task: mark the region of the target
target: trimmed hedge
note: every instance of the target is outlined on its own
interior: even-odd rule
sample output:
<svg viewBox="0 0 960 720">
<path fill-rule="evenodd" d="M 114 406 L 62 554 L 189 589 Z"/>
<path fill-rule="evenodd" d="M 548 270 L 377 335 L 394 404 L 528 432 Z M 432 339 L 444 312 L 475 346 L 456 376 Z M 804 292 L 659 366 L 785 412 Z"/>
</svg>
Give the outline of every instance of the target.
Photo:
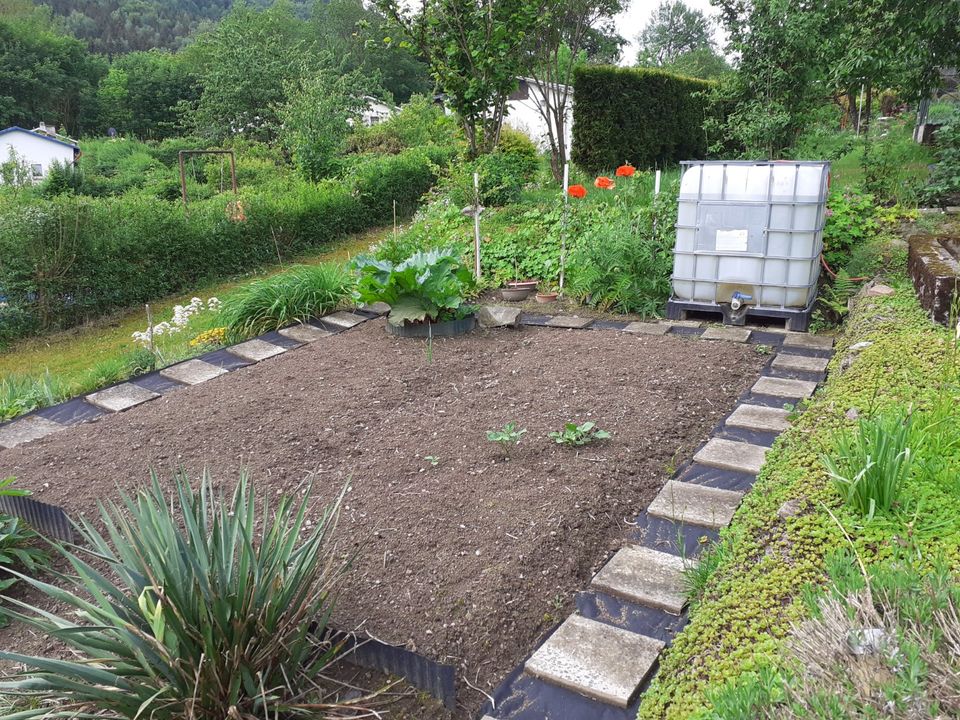
<svg viewBox="0 0 960 720">
<path fill-rule="evenodd" d="M 392 157 L 367 158 L 349 179 L 314 184 L 296 180 L 246 190 L 241 194 L 245 220 L 235 221 L 228 217 L 228 199 L 223 196 L 191 204 L 186 213 L 180 204 L 137 193 L 109 198 L 65 196 L 43 199 L 25 197 L 0 207 L 0 340 L 50 328 L 70 326 L 112 311 L 188 290 L 205 281 L 232 276 L 275 261 L 279 252 L 285 259 L 322 246 L 345 235 L 390 222 L 395 198 L 399 212 L 407 215 L 436 180 L 443 154 L 416 149 Z"/>
<path fill-rule="evenodd" d="M 628 162 L 640 168 L 661 167 L 684 160 L 704 158 L 707 150 L 707 141 L 703 126 L 707 101 L 701 94 L 712 88 L 713 83 L 683 77 L 656 70 L 599 66 L 587 66 L 575 70 L 573 139 L 572 160 L 591 174 L 606 171 Z"/>
</svg>

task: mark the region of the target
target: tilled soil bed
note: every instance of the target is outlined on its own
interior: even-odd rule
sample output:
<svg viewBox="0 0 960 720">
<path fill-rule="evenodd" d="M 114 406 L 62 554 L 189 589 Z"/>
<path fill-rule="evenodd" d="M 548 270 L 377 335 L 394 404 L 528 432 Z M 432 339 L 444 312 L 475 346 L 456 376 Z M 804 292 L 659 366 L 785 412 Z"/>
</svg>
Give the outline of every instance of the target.
<svg viewBox="0 0 960 720">
<path fill-rule="evenodd" d="M 312 480 L 318 503 L 329 501 L 348 483 L 337 538 L 344 552 L 357 552 L 338 601 L 335 623 L 341 629 L 357 629 L 459 667 L 458 676 L 489 692 L 531 649 L 537 638 L 571 610 L 573 595 L 624 537 L 625 522 L 648 505 L 675 465 L 686 459 L 756 377 L 764 360 L 751 346 L 671 337 L 634 336 L 616 332 L 537 329 L 479 331 L 464 337 L 426 342 L 386 336 L 381 320 L 98 421 L 75 427 L 20 448 L 0 452 L 0 477 L 13 475 L 39 499 L 64 506 L 72 514 L 95 514 L 97 502 L 145 483 L 152 468 L 167 478 L 180 466 L 196 477 L 207 467 L 218 482 L 232 484 L 243 467 L 262 492 L 295 491 Z M 555 444 L 545 436 L 568 421 L 590 420 L 612 433 L 612 439 L 576 449 Z M 508 459 L 485 433 L 512 421 L 528 431 Z M 47 653 L 52 647 L 15 626 L 0 632 L 0 646 Z M 470 717 L 485 698 L 461 681 L 455 717 Z"/>
</svg>

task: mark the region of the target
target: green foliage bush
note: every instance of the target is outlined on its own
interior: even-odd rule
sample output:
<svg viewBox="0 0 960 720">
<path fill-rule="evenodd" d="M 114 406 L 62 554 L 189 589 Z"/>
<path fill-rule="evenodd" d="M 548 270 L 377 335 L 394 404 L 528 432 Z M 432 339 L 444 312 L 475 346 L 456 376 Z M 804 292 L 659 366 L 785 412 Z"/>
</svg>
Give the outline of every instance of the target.
<svg viewBox="0 0 960 720">
<path fill-rule="evenodd" d="M 387 320 L 394 325 L 436 322 L 461 318 L 472 312 L 473 308 L 464 304 L 465 297 L 473 289 L 474 279 L 470 268 L 463 263 L 459 252 L 454 249 L 417 252 L 399 264 L 364 256 L 356 258 L 354 262 L 359 274 L 357 294 L 364 303 L 384 302 L 392 306 Z"/>
<path fill-rule="evenodd" d="M 850 260 L 853 249 L 870 241 L 879 229 L 879 225 L 876 215 L 877 211 L 873 196 L 856 189 L 852 188 L 842 191 L 832 191 L 828 199 L 827 212 L 823 236 L 824 249 L 823 254 L 828 264 L 835 270 L 843 269 Z"/>
<path fill-rule="evenodd" d="M 712 88 L 712 83 L 683 77 L 649 69 L 584 66 L 575 71 L 574 90 L 575 94 L 572 160 L 587 171 L 598 173 L 628 162 L 640 168 L 662 167 L 683 160 L 703 158 L 707 150 L 703 127 L 705 118 L 703 99 L 698 95 Z"/>
<path fill-rule="evenodd" d="M 385 121 L 371 127 L 358 127 L 349 139 L 349 149 L 354 152 L 396 153 L 404 149 L 434 145 L 445 147 L 455 147 L 463 143 L 454 117 L 446 115 L 442 107 L 436 104 L 428 96 L 416 95 L 397 112 Z"/>
<path fill-rule="evenodd" d="M 29 708 L 18 716 L 24 718 L 48 716 L 52 704 L 62 711 L 93 709 L 114 718 L 152 717 L 159 719 L 221 717 L 227 708 L 237 717 L 293 716 L 304 709 L 319 674 L 336 650 L 321 639 L 332 606 L 333 592 L 341 570 L 328 545 L 339 503 L 325 509 L 312 525 L 308 524 L 309 492 L 300 500 L 282 497 L 271 514 L 265 502 L 261 518 L 248 479 L 241 477 L 231 499 L 216 491 L 208 475 L 194 491 L 186 477 L 177 477 L 169 495 L 155 475 L 150 488 L 101 509 L 101 525 L 84 520 L 80 532 L 86 551 L 58 548 L 74 575 L 56 574 L 57 584 L 47 584 L 24 577 L 24 581 L 71 613 L 59 617 L 20 601 L 15 616 L 30 627 L 71 647 L 70 661 L 3 652 L 1 658 L 27 667 L 0 684 L 0 693 L 27 698 Z"/>
<path fill-rule="evenodd" d="M 353 278 L 341 265 L 332 263 L 317 265 L 296 267 L 274 276 L 244 285 L 225 298 L 220 315 L 221 321 L 227 328 L 228 339 L 238 340 L 329 313 L 349 298 L 353 287 Z"/>
<path fill-rule="evenodd" d="M 409 150 L 396 156 L 366 158 L 349 178 L 313 184 L 289 176 L 254 188 L 240 188 L 244 220 L 232 220 L 227 194 L 195 202 L 185 211 L 181 204 L 136 193 L 100 198 L 66 195 L 43 199 L 21 195 L 0 206 L 0 301 L 0 339 L 8 339 L 38 329 L 69 326 L 118 308 L 128 307 L 191 288 L 211 279 L 234 275 L 323 246 L 337 238 L 391 221 L 395 198 L 399 214 L 408 214 L 439 175 L 439 163 L 450 159 L 444 151 Z"/>
<path fill-rule="evenodd" d="M 929 202 L 944 206 L 960 203 L 960 110 L 954 110 L 952 116 L 936 133 L 937 152 L 937 163 L 930 178 L 929 184 L 923 191 L 923 199 Z"/>
</svg>

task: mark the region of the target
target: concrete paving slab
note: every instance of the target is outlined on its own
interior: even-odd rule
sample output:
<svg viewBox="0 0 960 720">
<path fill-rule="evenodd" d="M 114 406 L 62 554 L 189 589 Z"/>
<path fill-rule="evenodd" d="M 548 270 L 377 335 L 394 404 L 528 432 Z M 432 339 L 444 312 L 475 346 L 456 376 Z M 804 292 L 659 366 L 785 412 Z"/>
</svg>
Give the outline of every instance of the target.
<svg viewBox="0 0 960 720">
<path fill-rule="evenodd" d="M 120 412 L 161 396 L 158 393 L 128 382 L 90 394 L 86 396 L 86 401 L 109 412 Z"/>
<path fill-rule="evenodd" d="M 659 323 L 633 322 L 625 327 L 623 331 L 628 333 L 652 335 L 664 335 L 669 331 L 671 326 L 669 324 Z"/>
<path fill-rule="evenodd" d="M 584 329 L 594 322 L 593 318 L 582 318 L 574 316 L 554 316 L 545 324 L 550 327 L 576 329 Z"/>
<path fill-rule="evenodd" d="M 788 420 L 789 412 L 781 408 L 775 408 L 749 404 L 743 404 L 738 406 L 725 422 L 726 425 L 736 427 L 765 432 L 783 432 L 791 426 Z"/>
<path fill-rule="evenodd" d="M 817 383 L 810 381 L 769 377 L 765 376 L 759 379 L 750 390 L 754 393 L 796 399 L 807 398 L 811 396 L 816 389 Z"/>
<path fill-rule="evenodd" d="M 771 366 L 779 369 L 805 372 L 820 373 L 825 372 L 829 362 L 828 358 L 811 357 L 786 353 L 779 353 L 773 360 Z"/>
<path fill-rule="evenodd" d="M 299 324 L 278 331 L 282 336 L 304 343 L 310 343 L 325 337 L 332 335 L 332 333 L 312 325 L 306 324 Z"/>
<path fill-rule="evenodd" d="M 320 318 L 323 321 L 339 327 L 348 329 L 353 327 L 367 320 L 366 318 L 346 311 L 339 311 Z"/>
<path fill-rule="evenodd" d="M 784 335 L 783 347 L 793 347 L 818 350 L 828 350 L 832 349 L 835 339 L 831 336 L 812 335 L 807 333 L 795 333 L 789 332 Z"/>
<path fill-rule="evenodd" d="M 159 372 L 161 376 L 189 385 L 196 385 L 227 373 L 226 369 L 196 359 L 192 359 L 163 369 Z"/>
<path fill-rule="evenodd" d="M 12 448 L 25 443 L 42 438 L 65 428 L 62 424 L 36 416 L 29 416 L 2 426 L 0 426 L 0 448 Z"/>
<path fill-rule="evenodd" d="M 722 528 L 729 523 L 744 494 L 736 491 L 724 490 L 671 480 L 667 482 L 647 509 L 648 515 L 664 518 L 686 524 L 692 524 L 714 529 Z"/>
<path fill-rule="evenodd" d="M 698 328 L 702 327 L 703 322 L 694 320 L 671 320 L 667 323 L 673 327 L 694 328 Z"/>
<path fill-rule="evenodd" d="M 258 362 L 283 353 L 287 351 L 287 349 L 259 339 L 253 339 L 248 341 L 226 348 L 228 352 L 243 359 Z"/>
<path fill-rule="evenodd" d="M 481 307 L 477 315 L 477 319 L 480 326 L 486 328 L 509 327 L 515 327 L 518 325 L 521 313 L 521 309 L 516 307 L 486 305 Z"/>
<path fill-rule="evenodd" d="M 381 316 L 388 314 L 391 309 L 390 305 L 381 301 L 380 301 L 367 305 L 362 305 L 360 309 L 371 312 L 373 312 Z"/>
<path fill-rule="evenodd" d="M 759 472 L 769 448 L 763 446 L 717 438 L 712 438 L 702 449 L 695 454 L 693 460 L 698 463 L 712 467 L 746 473 L 755 474 Z"/>
<path fill-rule="evenodd" d="M 533 655 L 525 664 L 526 672 L 545 681 L 561 686 L 602 702 L 622 708 L 628 707 L 640 685 L 654 665 L 664 645 L 661 641 L 624 630 L 576 615 L 571 615 Z"/>
<path fill-rule="evenodd" d="M 684 569 L 693 565 L 694 561 L 641 546 L 627 546 L 617 552 L 593 579 L 591 587 L 642 605 L 663 610 L 676 616 L 681 613 L 687 601 L 683 579 Z"/>
<path fill-rule="evenodd" d="M 750 339 L 751 330 L 737 327 L 719 327 L 713 326 L 706 329 L 704 333 L 701 335 L 701 339 L 712 340 L 720 340 L 743 343 Z"/>
</svg>

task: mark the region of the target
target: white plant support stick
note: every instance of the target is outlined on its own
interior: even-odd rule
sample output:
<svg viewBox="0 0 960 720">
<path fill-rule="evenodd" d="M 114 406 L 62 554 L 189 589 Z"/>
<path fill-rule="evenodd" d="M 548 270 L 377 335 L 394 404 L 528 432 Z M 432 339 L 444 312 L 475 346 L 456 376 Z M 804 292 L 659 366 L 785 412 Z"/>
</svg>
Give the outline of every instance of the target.
<svg viewBox="0 0 960 720">
<path fill-rule="evenodd" d="M 153 321 L 152 312 L 149 304 L 145 304 L 146 311 L 149 342 L 149 349 L 154 358 L 156 357 L 153 328 Z"/>
<path fill-rule="evenodd" d="M 657 169 L 655 173 L 654 197 L 658 196 L 660 192 L 661 186 L 661 170 Z"/>
<path fill-rule="evenodd" d="M 473 176 L 474 190 L 474 213 L 475 259 L 475 275 L 478 280 L 481 276 L 481 254 L 480 247 L 481 243 L 480 224 L 479 176 L 476 171 Z"/>
<path fill-rule="evenodd" d="M 563 199 L 564 205 L 562 218 L 561 237 L 560 269 L 559 282 L 559 287 L 560 295 L 563 295 L 565 280 L 566 229 L 569 200 L 568 190 L 569 188 L 569 163 L 564 163 L 563 186 Z"/>
<path fill-rule="evenodd" d="M 862 111 L 864 103 L 865 83 L 863 83 L 861 89 L 860 98 L 860 102 L 858 107 L 857 118 L 857 127 L 856 136 L 859 137 L 862 118 Z"/>
</svg>

